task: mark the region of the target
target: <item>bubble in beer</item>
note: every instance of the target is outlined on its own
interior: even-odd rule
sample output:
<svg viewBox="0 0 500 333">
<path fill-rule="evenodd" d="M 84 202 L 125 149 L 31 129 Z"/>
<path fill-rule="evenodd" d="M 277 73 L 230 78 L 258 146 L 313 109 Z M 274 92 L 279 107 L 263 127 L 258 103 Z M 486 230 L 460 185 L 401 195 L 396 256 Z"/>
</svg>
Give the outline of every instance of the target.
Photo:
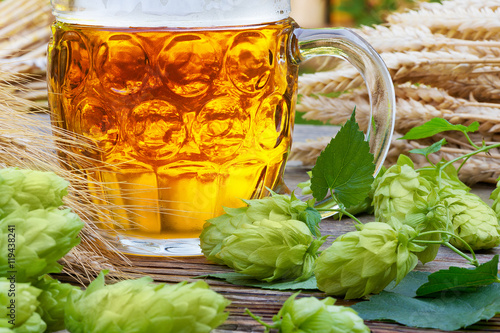
<svg viewBox="0 0 500 333">
<path fill-rule="evenodd" d="M 186 138 L 186 130 L 182 115 L 177 108 L 165 101 L 161 100 L 150 100 L 140 104 L 133 109 L 128 118 L 126 127 L 128 140 L 131 142 L 135 150 L 140 156 L 149 160 L 153 164 L 156 160 L 169 158 L 177 153 L 182 146 Z"/>
<path fill-rule="evenodd" d="M 264 149 L 272 149 L 278 146 L 286 135 L 285 128 L 287 126 L 289 114 L 287 105 L 285 100 L 281 94 L 275 93 L 268 97 L 262 102 L 256 115 L 256 122 L 255 134 L 259 139 L 259 145 Z"/>
<path fill-rule="evenodd" d="M 77 133 L 79 133 L 89 140 L 90 144 L 95 145 L 95 151 L 88 149 L 87 154 L 109 153 L 117 144 L 119 133 L 118 127 L 116 121 L 110 112 L 96 100 L 90 99 L 85 99 L 79 103 L 74 121 L 74 127 Z"/>
<path fill-rule="evenodd" d="M 64 86 L 70 90 L 72 90 L 80 86 L 85 79 L 89 71 L 90 65 L 89 54 L 86 45 L 80 35 L 75 32 L 66 32 L 64 35 L 62 44 L 60 50 L 60 63 L 66 64 L 65 72 L 63 76 L 65 80 Z"/>
<path fill-rule="evenodd" d="M 261 91 L 265 86 L 270 78 L 273 55 L 271 50 L 269 50 L 269 43 L 265 36 L 259 32 L 244 32 L 237 35 L 234 39 L 227 56 L 227 71 L 234 85 L 240 90 L 247 93 L 253 93 Z"/>
<path fill-rule="evenodd" d="M 170 42 L 161 52 L 158 60 L 161 72 L 167 86 L 176 94 L 186 97 L 192 97 L 200 95 L 206 92 L 210 85 L 217 76 L 221 66 L 219 53 L 208 39 L 194 34 L 188 34 L 186 35 L 180 35 L 174 38 Z"/>
<path fill-rule="evenodd" d="M 133 39 L 130 35 L 112 35 L 107 41 L 99 46 L 97 55 L 96 68 L 97 75 L 103 87 L 107 91 L 122 95 L 128 95 L 136 93 L 142 88 L 147 75 L 149 61 L 145 51 L 138 42 Z"/>
<path fill-rule="evenodd" d="M 217 160 L 224 159 L 233 155 L 240 147 L 244 141 L 250 126 L 250 119 L 248 111 L 244 111 L 240 105 L 239 100 L 224 96 L 212 100 L 205 105 L 197 116 L 192 128 L 195 139 L 202 153 L 208 156 L 212 160 Z"/>
</svg>

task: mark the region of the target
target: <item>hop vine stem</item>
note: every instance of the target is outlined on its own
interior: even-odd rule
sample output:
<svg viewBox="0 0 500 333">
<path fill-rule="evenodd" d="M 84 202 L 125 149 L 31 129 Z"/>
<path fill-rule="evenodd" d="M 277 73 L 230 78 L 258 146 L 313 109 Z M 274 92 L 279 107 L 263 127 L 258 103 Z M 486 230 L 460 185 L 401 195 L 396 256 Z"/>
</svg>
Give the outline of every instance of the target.
<svg viewBox="0 0 500 333">
<path fill-rule="evenodd" d="M 476 149 L 481 149 L 481 147 L 480 147 L 475 144 L 467 133 L 468 132 L 463 132 L 468 142 Z"/>
<path fill-rule="evenodd" d="M 477 267 L 479 263 L 473 250 L 469 244 L 464 240 L 460 237 L 451 232 L 439 230 L 429 231 L 420 233 L 416 236 L 410 239 L 409 241 L 418 243 L 427 244 L 440 244 L 446 246 L 456 253 L 461 256 L 467 260 L 473 265 Z M 470 252 L 472 257 L 470 257 L 452 245 L 447 241 L 435 241 L 421 240 L 415 239 L 418 237 L 436 233 L 449 235 L 461 241 L 467 248 Z"/>
<path fill-rule="evenodd" d="M 316 210 L 319 212 L 337 212 L 343 214 L 344 214 L 355 221 L 358 224 L 363 225 L 363 223 L 352 214 L 348 212 L 344 209 L 343 208 L 335 209 L 330 209 L 326 208 L 322 209 L 323 208 L 317 208 Z"/>
<path fill-rule="evenodd" d="M 492 149 L 500 147 L 500 143 L 496 144 L 494 144 L 489 146 L 485 146 L 479 147 L 476 145 L 473 146 L 477 147 L 477 150 L 464 155 L 458 157 L 445 163 L 440 167 L 440 171 L 445 169 L 449 165 L 461 160 L 462 159 L 466 159 L 466 160 L 475 155 L 484 152 L 486 152 Z M 464 164 L 463 162 L 461 166 Z M 468 135 L 465 136 L 469 137 Z"/>
<path fill-rule="evenodd" d="M 245 308 L 245 313 L 249 315 L 251 317 L 266 328 L 265 331 L 265 332 L 269 332 L 271 328 L 272 329 L 277 328 L 276 325 L 269 325 L 269 324 L 262 321 L 261 317 L 255 315 L 247 308 L 246 310 Z"/>
</svg>

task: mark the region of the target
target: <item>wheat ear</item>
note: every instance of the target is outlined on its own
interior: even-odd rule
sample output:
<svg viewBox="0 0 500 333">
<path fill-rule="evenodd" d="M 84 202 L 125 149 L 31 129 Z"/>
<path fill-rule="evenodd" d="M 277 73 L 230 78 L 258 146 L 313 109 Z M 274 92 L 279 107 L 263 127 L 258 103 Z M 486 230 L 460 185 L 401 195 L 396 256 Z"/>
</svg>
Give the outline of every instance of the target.
<svg viewBox="0 0 500 333">
<path fill-rule="evenodd" d="M 499 71 L 491 68 L 492 65 L 500 65 L 500 58 L 480 58 L 474 55 L 452 51 L 421 52 L 411 51 L 406 52 L 385 53 L 381 54 L 390 72 L 391 76 L 396 83 L 413 82 L 415 83 L 432 80 L 437 78 L 442 80 L 474 74 L 480 75 L 486 72 Z M 314 93 L 327 93 L 343 91 L 359 87 L 363 82 L 357 70 L 352 66 L 348 64 L 344 64 L 334 71 L 302 75 L 299 80 L 299 93 L 306 95 Z"/>
<path fill-rule="evenodd" d="M 434 34 L 441 34 L 451 38 L 455 38 L 469 40 L 499 40 L 500 36 L 500 26 L 498 10 L 489 8 L 465 8 L 458 6 L 456 7 L 450 7 L 445 10 L 439 7 L 422 9 L 403 13 L 396 13 L 387 17 L 387 21 L 391 24 L 418 25 L 428 27 Z"/>
</svg>

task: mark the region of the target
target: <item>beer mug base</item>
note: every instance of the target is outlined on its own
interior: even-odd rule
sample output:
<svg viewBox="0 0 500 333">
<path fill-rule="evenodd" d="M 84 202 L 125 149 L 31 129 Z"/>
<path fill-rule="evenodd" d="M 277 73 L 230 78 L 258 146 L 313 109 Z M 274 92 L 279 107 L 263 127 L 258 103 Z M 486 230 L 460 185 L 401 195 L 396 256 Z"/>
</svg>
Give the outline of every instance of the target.
<svg viewBox="0 0 500 333">
<path fill-rule="evenodd" d="M 185 257 L 196 256 L 201 256 L 202 254 L 200 247 L 200 242 L 198 238 L 171 239 L 136 238 L 127 236 L 120 235 L 111 241 L 114 246 L 122 253 L 127 254 L 145 256 L 181 256 Z"/>
</svg>

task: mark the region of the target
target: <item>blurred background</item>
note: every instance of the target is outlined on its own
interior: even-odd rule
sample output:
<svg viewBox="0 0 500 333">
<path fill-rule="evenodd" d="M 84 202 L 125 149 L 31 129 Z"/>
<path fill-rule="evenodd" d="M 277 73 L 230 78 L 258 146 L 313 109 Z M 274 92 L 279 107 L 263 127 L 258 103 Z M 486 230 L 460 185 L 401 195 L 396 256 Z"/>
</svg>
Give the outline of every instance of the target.
<svg viewBox="0 0 500 333">
<path fill-rule="evenodd" d="M 358 27 L 362 25 L 368 25 L 379 24 L 383 22 L 385 17 L 391 12 L 414 8 L 418 2 L 414 0 L 291 0 L 292 10 L 291 16 L 304 28 L 316 28 L 328 26 L 347 27 Z M 440 0 L 428 0 L 428 2 L 440 2 Z"/>
</svg>

